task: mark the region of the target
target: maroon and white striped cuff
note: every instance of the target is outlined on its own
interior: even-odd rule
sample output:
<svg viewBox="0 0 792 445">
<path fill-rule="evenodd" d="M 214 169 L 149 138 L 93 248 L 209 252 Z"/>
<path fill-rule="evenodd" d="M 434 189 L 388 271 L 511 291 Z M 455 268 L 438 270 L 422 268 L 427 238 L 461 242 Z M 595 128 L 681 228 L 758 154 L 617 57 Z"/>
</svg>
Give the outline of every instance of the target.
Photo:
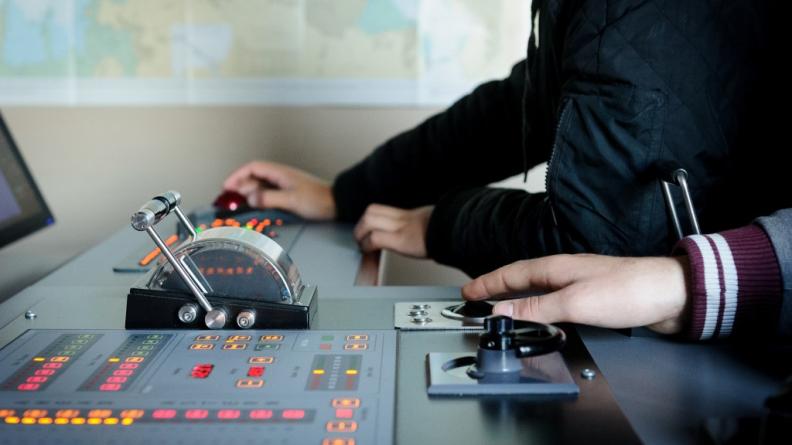
<svg viewBox="0 0 792 445">
<path fill-rule="evenodd" d="M 687 337 L 697 340 L 705 340 L 733 335 L 759 333 L 774 329 L 781 302 L 781 275 L 773 247 L 764 231 L 758 226 L 750 225 L 745 227 L 716 234 L 690 236 L 681 240 L 674 249 L 675 254 L 687 254 L 690 262 L 691 278 L 688 289 L 691 296 L 691 306 L 690 320 L 685 333 Z"/>
</svg>

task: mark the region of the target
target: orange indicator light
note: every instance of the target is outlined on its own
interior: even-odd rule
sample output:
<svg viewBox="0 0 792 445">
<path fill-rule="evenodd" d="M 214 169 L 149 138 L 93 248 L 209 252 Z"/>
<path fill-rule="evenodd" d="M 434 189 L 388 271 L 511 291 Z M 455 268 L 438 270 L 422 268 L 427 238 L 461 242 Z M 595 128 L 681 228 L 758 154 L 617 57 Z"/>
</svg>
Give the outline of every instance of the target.
<svg viewBox="0 0 792 445">
<path fill-rule="evenodd" d="M 47 410 L 39 409 L 28 409 L 30 410 L 26 410 L 23 414 L 23 417 L 37 418 L 46 417 L 48 413 L 48 411 Z"/>
<path fill-rule="evenodd" d="M 129 410 L 125 410 L 121 411 L 120 416 L 124 419 L 137 419 L 143 417 L 144 413 L 144 410 L 136 409 L 127 409 Z"/>
<path fill-rule="evenodd" d="M 161 251 L 159 248 L 155 248 L 155 249 L 151 251 L 139 261 L 139 266 L 147 266 L 155 259 L 160 255 Z M 165 244 L 169 247 L 173 244 L 178 240 L 178 235 L 174 234 L 165 240 Z"/>
<path fill-rule="evenodd" d="M 111 416 L 112 412 L 111 410 L 107 409 L 93 409 L 95 410 L 90 410 L 87 416 L 87 417 L 92 418 L 106 418 Z"/>
<path fill-rule="evenodd" d="M 58 410 L 55 415 L 56 418 L 61 418 L 68 419 L 73 418 L 79 416 L 80 412 L 79 410 L 73 409 L 61 409 L 63 410 Z"/>
</svg>

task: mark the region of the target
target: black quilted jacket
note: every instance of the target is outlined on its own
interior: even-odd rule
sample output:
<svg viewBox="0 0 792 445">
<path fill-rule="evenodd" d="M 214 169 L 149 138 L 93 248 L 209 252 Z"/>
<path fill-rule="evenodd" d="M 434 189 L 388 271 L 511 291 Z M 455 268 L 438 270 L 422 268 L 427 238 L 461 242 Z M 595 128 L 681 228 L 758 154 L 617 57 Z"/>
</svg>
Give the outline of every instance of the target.
<svg viewBox="0 0 792 445">
<path fill-rule="evenodd" d="M 355 221 L 373 201 L 405 208 L 435 204 L 427 235 L 427 249 L 432 258 L 476 275 L 519 259 L 563 252 L 589 252 L 618 255 L 667 255 L 676 240 L 662 197 L 657 166 L 671 160 L 689 171 L 693 199 L 704 231 L 718 231 L 747 223 L 755 217 L 792 204 L 792 189 L 785 184 L 789 169 L 782 161 L 789 143 L 777 137 L 789 113 L 774 110 L 790 103 L 782 98 L 789 82 L 774 63 L 783 53 L 774 48 L 780 43 L 774 29 L 775 2 L 756 0 L 565 0 L 534 0 L 533 13 L 537 26 L 529 42 L 527 58 L 506 79 L 484 84 L 442 113 L 392 139 L 335 180 L 334 193 L 340 220 Z M 547 193 L 531 194 L 521 191 L 489 188 L 484 185 L 548 160 Z"/>
</svg>

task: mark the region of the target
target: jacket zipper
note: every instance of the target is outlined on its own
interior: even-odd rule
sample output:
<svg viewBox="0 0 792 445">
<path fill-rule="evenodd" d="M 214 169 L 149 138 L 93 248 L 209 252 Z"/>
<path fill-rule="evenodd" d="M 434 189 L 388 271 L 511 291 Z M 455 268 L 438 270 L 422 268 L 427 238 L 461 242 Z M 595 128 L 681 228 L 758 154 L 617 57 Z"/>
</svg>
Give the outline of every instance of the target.
<svg viewBox="0 0 792 445">
<path fill-rule="evenodd" d="M 555 157 L 559 139 L 559 135 L 560 129 L 565 120 L 565 118 L 569 108 L 569 98 L 565 98 L 562 104 L 562 110 L 555 128 L 555 131 L 552 149 L 548 163 L 545 178 L 545 189 L 547 193 L 549 207 L 550 209 L 554 224 L 558 226 L 556 215 L 554 210 L 550 184 L 550 177 L 552 170 L 553 162 Z"/>
</svg>

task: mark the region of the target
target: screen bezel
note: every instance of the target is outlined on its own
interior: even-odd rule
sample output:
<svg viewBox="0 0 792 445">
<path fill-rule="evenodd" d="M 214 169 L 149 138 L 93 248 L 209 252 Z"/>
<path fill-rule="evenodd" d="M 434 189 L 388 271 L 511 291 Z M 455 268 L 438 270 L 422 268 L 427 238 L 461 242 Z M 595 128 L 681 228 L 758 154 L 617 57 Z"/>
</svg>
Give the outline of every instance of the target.
<svg viewBox="0 0 792 445">
<path fill-rule="evenodd" d="M 32 190 L 40 209 L 39 211 L 23 219 L 4 229 L 0 230 L 0 250 L 1 248 L 56 222 L 50 210 L 28 168 L 5 121 L 0 111 L 0 136 L 6 138 L 12 157 L 18 164 L 25 178 L 28 182 Z"/>
</svg>

